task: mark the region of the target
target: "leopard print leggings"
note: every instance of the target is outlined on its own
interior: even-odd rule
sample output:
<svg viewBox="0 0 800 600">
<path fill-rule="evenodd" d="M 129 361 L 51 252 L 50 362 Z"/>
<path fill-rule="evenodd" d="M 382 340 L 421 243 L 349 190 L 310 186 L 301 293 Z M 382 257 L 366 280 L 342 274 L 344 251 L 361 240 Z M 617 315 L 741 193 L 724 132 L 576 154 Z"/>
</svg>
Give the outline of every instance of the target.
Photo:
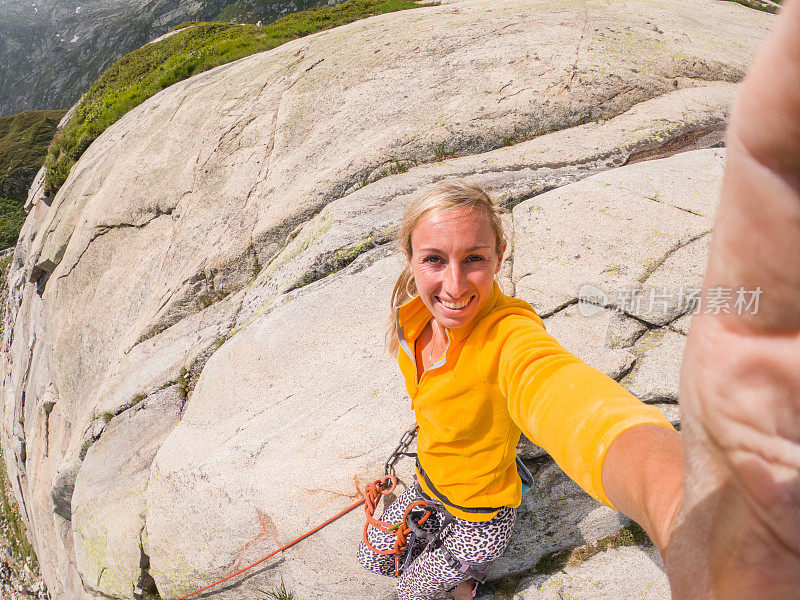
<svg viewBox="0 0 800 600">
<path fill-rule="evenodd" d="M 516 509 L 504 506 L 492 520 L 484 522 L 472 522 L 454 517 L 455 522 L 448 525 L 442 533 L 443 546 L 457 559 L 466 563 L 482 565 L 480 570 L 502 554 L 509 542 L 515 519 Z M 407 552 L 411 552 L 413 561 L 402 573 L 397 584 L 398 600 L 429 600 L 445 591 L 450 591 L 467 578 L 465 574 L 450 566 L 441 547 L 430 550 L 425 540 L 418 539 L 400 558 L 400 565 L 404 564 Z M 368 570 L 382 575 L 395 576 L 394 555 L 381 555 L 373 553 L 362 541 L 358 550 L 358 561 Z M 407 507 L 414 501 L 419 499 L 415 486 L 411 486 L 384 512 L 380 519 L 394 524 L 400 521 Z M 367 534 L 368 542 L 378 550 L 390 550 L 394 544 L 395 536 L 370 527 Z M 441 522 L 438 514 L 434 513 L 420 528 L 427 532 L 437 532 Z"/>
</svg>

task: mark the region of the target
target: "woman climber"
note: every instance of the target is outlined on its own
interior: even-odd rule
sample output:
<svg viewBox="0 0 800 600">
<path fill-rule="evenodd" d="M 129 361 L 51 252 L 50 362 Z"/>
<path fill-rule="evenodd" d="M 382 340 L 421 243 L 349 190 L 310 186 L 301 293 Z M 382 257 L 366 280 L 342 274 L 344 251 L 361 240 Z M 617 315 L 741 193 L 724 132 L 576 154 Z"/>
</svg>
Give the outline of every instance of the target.
<svg viewBox="0 0 800 600">
<path fill-rule="evenodd" d="M 727 164 L 703 288 L 762 288 L 758 312 L 744 314 L 699 312 L 694 319 L 683 358 L 680 391 L 684 433 L 678 434 L 656 408 L 642 404 L 615 381 L 568 353 L 549 335 L 531 305 L 503 294 L 495 280 L 507 247 L 498 208 L 479 186 L 464 180 L 447 180 L 423 191 L 407 208 L 397 239 L 408 265 L 393 289 L 390 345 L 396 353 L 419 426 L 416 481 L 385 512 L 380 520 L 397 524 L 411 503 L 421 499 L 433 507 L 403 558 L 397 587 L 399 600 L 425 600 L 449 590 L 456 599 L 491 597 L 491 589 L 474 582 L 507 545 L 523 489 L 514 454 L 520 431 L 547 450 L 560 466 L 594 498 L 628 515 L 643 526 L 664 557 L 674 599 L 797 599 L 800 588 L 800 367 L 800 150 L 800 0 L 786 2 L 772 32 L 750 69 L 733 109 L 727 139 Z M 367 569 L 386 575 L 396 575 L 394 558 L 386 553 L 394 544 L 393 534 L 370 526 L 358 558 Z"/>
</svg>

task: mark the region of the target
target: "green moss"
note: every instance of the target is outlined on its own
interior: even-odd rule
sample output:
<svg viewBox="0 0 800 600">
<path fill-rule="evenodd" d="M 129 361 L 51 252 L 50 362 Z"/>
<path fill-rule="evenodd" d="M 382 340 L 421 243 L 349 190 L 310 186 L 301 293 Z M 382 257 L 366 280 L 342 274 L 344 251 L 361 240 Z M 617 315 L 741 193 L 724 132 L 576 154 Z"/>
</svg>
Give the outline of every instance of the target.
<svg viewBox="0 0 800 600">
<path fill-rule="evenodd" d="M 208 294 L 202 294 L 197 297 L 197 302 L 200 308 L 203 309 L 220 300 L 224 298 L 231 293 L 229 290 L 220 289 L 213 291 Z"/>
<path fill-rule="evenodd" d="M 388 238 L 390 234 L 378 234 L 376 235 L 370 235 L 367 239 L 360 243 L 350 247 L 338 250 L 334 255 L 334 262 L 345 266 L 354 260 L 361 254 L 381 243 L 385 242 Z"/>
<path fill-rule="evenodd" d="M 92 445 L 93 441 L 91 438 L 86 438 L 83 442 L 81 446 L 79 454 L 79 458 L 81 461 L 84 460 L 90 446 Z"/>
<path fill-rule="evenodd" d="M 65 181 L 72 166 L 93 141 L 108 127 L 129 111 L 157 92 L 177 82 L 222 64 L 276 47 L 291 40 L 377 14 L 433 5 L 437 2 L 418 4 L 409 0 L 352 0 L 343 4 L 315 8 L 291 14 L 264 27 L 226 23 L 184 23 L 178 32 L 158 42 L 148 44 L 128 54 L 111 66 L 85 93 L 65 128 L 56 134 L 47 152 L 45 189 L 48 194 L 55 194 Z"/>
<path fill-rule="evenodd" d="M 137 344 L 147 340 L 161 333 L 167 329 L 167 325 L 162 323 L 155 326 L 149 331 L 140 338 L 137 342 Z"/>
<path fill-rule="evenodd" d="M 305 273 L 292 285 L 290 289 L 296 289 L 324 278 L 331 274 L 339 271 L 354 261 L 358 256 L 371 249 L 390 240 L 394 230 L 383 230 L 385 231 L 374 232 L 361 242 L 352 246 L 340 249 L 335 252 L 325 261 L 324 269 L 317 268 Z"/>
<path fill-rule="evenodd" d="M 652 546 L 653 544 L 642 527 L 634 522 L 622 528 L 615 534 L 600 539 L 592 543 L 580 547 L 549 553 L 540 558 L 535 567 L 536 572 L 544 574 L 551 574 L 561 570 L 567 566 L 575 566 L 580 564 L 598 553 L 623 546 Z"/>
<path fill-rule="evenodd" d="M 13 497 L 5 466 L 5 462 L 2 456 L 2 449 L 0 449 L 0 519 L 3 523 L 6 538 L 15 558 L 24 562 L 26 558 L 30 559 L 32 569 L 38 570 L 38 560 L 33 548 L 28 539 L 26 529 L 20 513 L 19 507 Z"/>
<path fill-rule="evenodd" d="M 492 581 L 491 583 L 495 590 L 495 600 L 515 600 L 515 594 L 519 586 L 519 582 L 523 579 L 524 575 L 508 575 L 499 580 Z"/>
<path fill-rule="evenodd" d="M 763 4 L 757 1 L 747 0 L 728 0 L 756 10 L 767 12 L 772 14 L 776 14 L 779 10 L 777 7 L 771 6 L 767 4 Z M 774 0 L 776 2 L 780 4 L 781 0 Z"/>
<path fill-rule="evenodd" d="M 315 223 L 315 228 L 305 227 L 298 237 L 297 243 L 287 252 L 278 253 L 275 258 L 268 266 L 266 274 L 270 278 L 275 271 L 282 267 L 304 252 L 309 246 L 313 242 L 318 239 L 331 228 L 333 221 L 333 212 L 326 207 L 320 214 Z"/>
</svg>

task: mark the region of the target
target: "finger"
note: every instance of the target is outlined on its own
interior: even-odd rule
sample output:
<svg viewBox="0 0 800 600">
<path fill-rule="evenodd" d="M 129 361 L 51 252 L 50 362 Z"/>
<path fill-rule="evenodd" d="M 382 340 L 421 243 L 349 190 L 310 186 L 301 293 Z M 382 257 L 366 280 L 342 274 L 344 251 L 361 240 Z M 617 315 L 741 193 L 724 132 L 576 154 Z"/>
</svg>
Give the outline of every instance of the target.
<svg viewBox="0 0 800 600">
<path fill-rule="evenodd" d="M 771 33 L 758 53 L 749 70 L 732 115 L 732 127 L 739 133 L 749 152 L 757 161 L 780 172 L 796 176 L 800 169 L 800 2 L 793 0 L 786 3 Z"/>
<path fill-rule="evenodd" d="M 719 318 L 728 327 L 766 333 L 792 334 L 800 331 L 800 190 L 800 0 L 793 0 L 786 5 L 773 33 L 759 52 L 747 77 L 734 109 L 728 135 L 726 168 L 704 285 L 704 289 L 746 290 L 758 295 L 757 310 L 732 312 Z"/>
</svg>

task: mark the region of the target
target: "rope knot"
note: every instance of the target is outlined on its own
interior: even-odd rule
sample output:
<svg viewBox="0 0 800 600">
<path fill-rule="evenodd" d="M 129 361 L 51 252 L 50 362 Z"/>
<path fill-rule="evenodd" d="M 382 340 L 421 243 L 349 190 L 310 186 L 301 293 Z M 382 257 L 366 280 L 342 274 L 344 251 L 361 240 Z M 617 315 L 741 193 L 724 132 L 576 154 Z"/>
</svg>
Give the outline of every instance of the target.
<svg viewBox="0 0 800 600">
<path fill-rule="evenodd" d="M 366 521 L 363 532 L 363 540 L 365 544 L 372 552 L 382 555 L 394 554 L 395 566 L 395 573 L 399 578 L 401 572 L 399 561 L 400 555 L 408 549 L 408 537 L 414 528 L 419 529 L 430 517 L 433 511 L 429 504 L 423 500 L 418 500 L 410 504 L 406 510 L 400 523 L 395 524 L 379 520 L 374 515 L 378 503 L 383 495 L 393 492 L 397 485 L 397 478 L 393 475 L 388 475 L 369 484 L 365 487 L 365 507 Z M 381 531 L 395 536 L 395 542 L 393 548 L 389 550 L 380 550 L 372 546 L 366 537 L 370 525 Z M 412 518 L 412 510 L 422 506 L 424 513 L 413 525 L 408 525 Z"/>
</svg>

